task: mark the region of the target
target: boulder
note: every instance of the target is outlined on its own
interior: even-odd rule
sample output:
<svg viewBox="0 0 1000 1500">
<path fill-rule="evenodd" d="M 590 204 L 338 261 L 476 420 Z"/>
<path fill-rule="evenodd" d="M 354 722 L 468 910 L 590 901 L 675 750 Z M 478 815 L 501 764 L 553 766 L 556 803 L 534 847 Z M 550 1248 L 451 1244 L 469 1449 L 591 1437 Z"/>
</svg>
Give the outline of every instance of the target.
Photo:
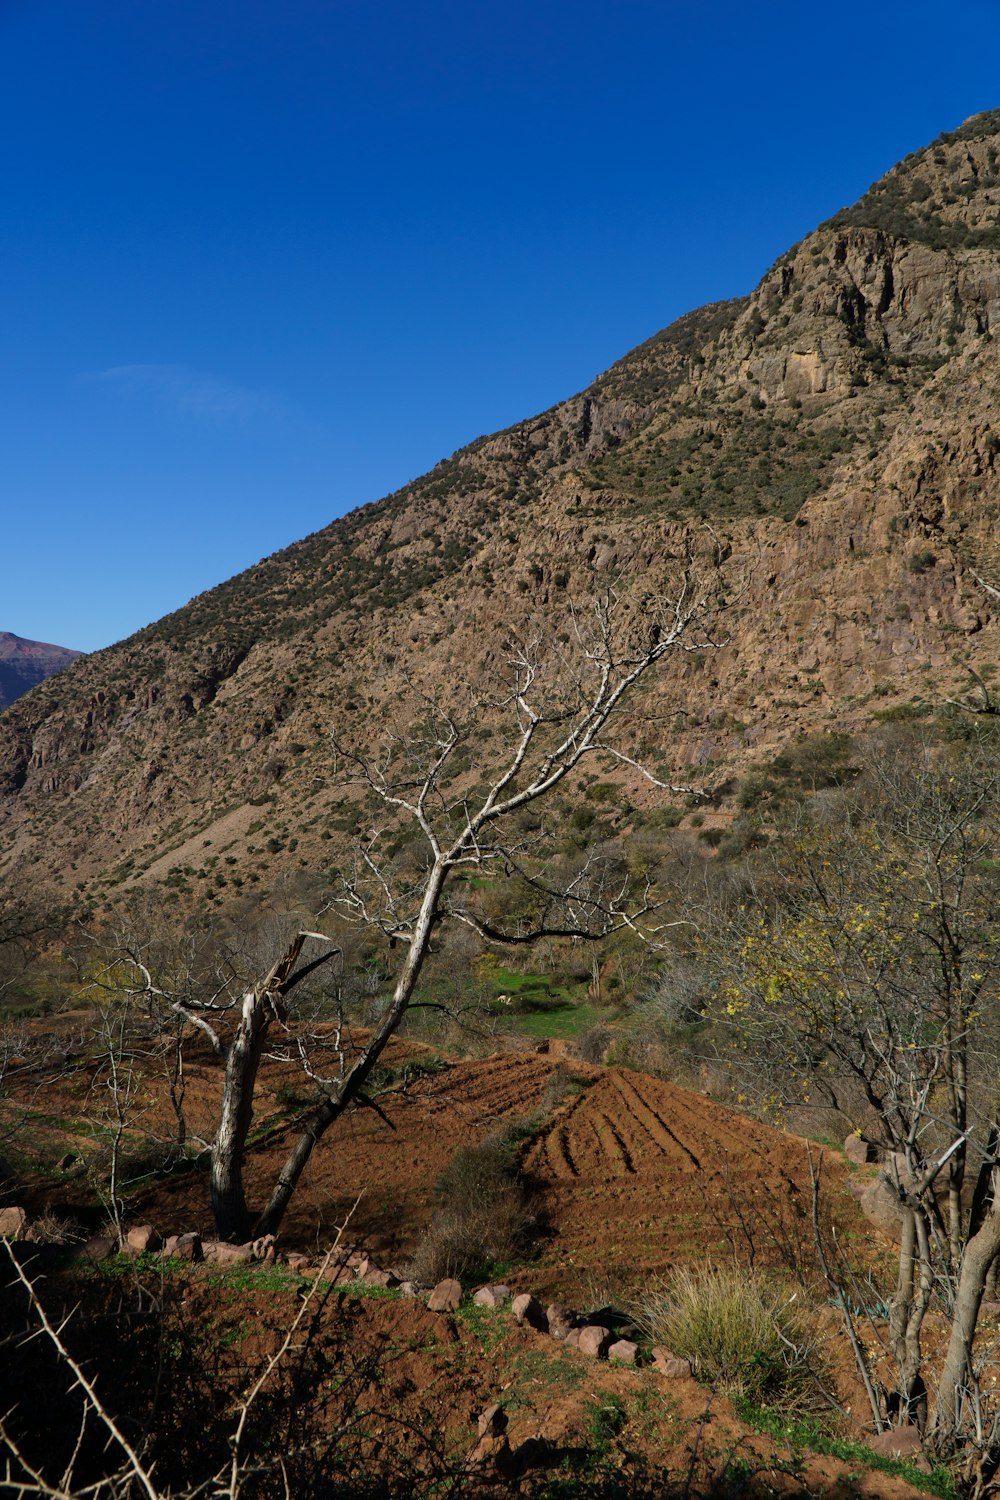
<svg viewBox="0 0 1000 1500">
<path fill-rule="evenodd" d="M 309 1256 L 299 1252 L 289 1252 L 285 1258 L 286 1263 L 290 1270 L 297 1274 L 301 1274 L 310 1269 L 312 1264 Z"/>
<path fill-rule="evenodd" d="M 388 1288 L 396 1288 L 399 1284 L 399 1279 L 393 1272 L 371 1265 L 364 1278 L 366 1284 Z"/>
<path fill-rule="evenodd" d="M 582 1330 L 580 1327 L 574 1327 L 569 1330 L 565 1336 L 565 1343 L 571 1347 L 578 1347 Z"/>
<path fill-rule="evenodd" d="M 875 1144 L 859 1133 L 853 1132 L 846 1137 L 844 1144 L 844 1151 L 849 1160 L 861 1165 L 871 1164 L 877 1161 L 879 1157 L 879 1150 Z"/>
<path fill-rule="evenodd" d="M 98 1261 L 109 1258 L 117 1252 L 118 1244 L 117 1235 L 106 1234 L 94 1236 L 87 1240 L 82 1251 L 83 1255 L 91 1260 Z"/>
<path fill-rule="evenodd" d="M 0 1209 L 0 1238 L 7 1239 L 20 1239 L 24 1238 L 28 1223 L 28 1214 L 23 1208 L 13 1206 Z"/>
<path fill-rule="evenodd" d="M 692 1369 L 689 1361 L 672 1353 L 669 1349 L 662 1346 L 655 1346 L 652 1351 L 652 1366 L 661 1375 L 670 1379 L 686 1379 L 692 1377 Z"/>
<path fill-rule="evenodd" d="M 607 1351 L 609 1361 L 613 1360 L 626 1365 L 633 1366 L 637 1363 L 638 1345 L 629 1339 L 620 1339 L 610 1345 Z"/>
<path fill-rule="evenodd" d="M 475 1470 L 486 1471 L 485 1478 L 492 1471 L 503 1480 L 508 1481 L 514 1477 L 516 1467 L 506 1434 L 495 1436 L 487 1434 L 479 1439 L 466 1461 L 469 1468 Z"/>
<path fill-rule="evenodd" d="M 552 1303 L 546 1310 L 545 1315 L 550 1336 L 563 1341 L 577 1322 L 576 1314 L 572 1309 L 560 1304 Z"/>
<path fill-rule="evenodd" d="M 545 1332 L 548 1326 L 545 1313 L 537 1299 L 530 1294 L 524 1293 L 513 1298 L 511 1309 L 518 1324 L 522 1326 L 526 1324 L 538 1331 Z"/>
<path fill-rule="evenodd" d="M 205 1261 L 216 1265 L 227 1266 L 239 1264 L 248 1264 L 252 1260 L 253 1242 L 239 1245 L 213 1240 L 207 1240 L 202 1243 L 202 1253 Z"/>
<path fill-rule="evenodd" d="M 871 1226 L 886 1238 L 898 1244 L 902 1238 L 903 1208 L 896 1190 L 884 1175 L 880 1175 L 869 1184 L 859 1199 L 860 1208 Z"/>
<path fill-rule="evenodd" d="M 172 1254 L 183 1261 L 198 1262 L 202 1261 L 202 1242 L 199 1234 L 192 1232 L 186 1232 L 179 1235 L 170 1237 L 166 1243 L 168 1247 L 173 1242 Z"/>
<path fill-rule="evenodd" d="M 148 1223 L 134 1226 L 128 1230 L 124 1248 L 127 1253 L 134 1255 L 146 1253 L 154 1253 L 161 1248 L 162 1242 L 161 1238 L 155 1227 Z"/>
<path fill-rule="evenodd" d="M 510 1289 L 501 1285 L 499 1286 L 484 1286 L 477 1289 L 473 1296 L 473 1300 L 476 1305 L 488 1308 L 499 1308 L 510 1298 Z"/>
<path fill-rule="evenodd" d="M 905 1424 L 880 1433 L 868 1440 L 868 1445 L 873 1452 L 883 1457 L 911 1460 L 923 1455 L 923 1450 L 920 1434 L 916 1426 L 911 1424 Z"/>
<path fill-rule="evenodd" d="M 591 1324 L 580 1329 L 577 1347 L 584 1353 L 595 1358 L 599 1358 L 607 1353 L 610 1346 L 614 1341 L 614 1336 L 610 1329 L 601 1325 Z"/>
<path fill-rule="evenodd" d="M 67 1171 L 75 1165 L 77 1158 L 73 1153 L 66 1153 L 58 1160 L 57 1165 L 60 1170 Z"/>
<path fill-rule="evenodd" d="M 431 1311 L 440 1312 L 453 1312 L 457 1310 L 461 1303 L 463 1292 L 460 1282 L 451 1277 L 440 1282 L 435 1286 L 428 1299 L 428 1307 Z"/>
<path fill-rule="evenodd" d="M 270 1234 L 258 1238 L 252 1242 L 252 1259 L 260 1262 L 274 1263 L 276 1259 L 276 1251 L 275 1236 Z"/>
</svg>

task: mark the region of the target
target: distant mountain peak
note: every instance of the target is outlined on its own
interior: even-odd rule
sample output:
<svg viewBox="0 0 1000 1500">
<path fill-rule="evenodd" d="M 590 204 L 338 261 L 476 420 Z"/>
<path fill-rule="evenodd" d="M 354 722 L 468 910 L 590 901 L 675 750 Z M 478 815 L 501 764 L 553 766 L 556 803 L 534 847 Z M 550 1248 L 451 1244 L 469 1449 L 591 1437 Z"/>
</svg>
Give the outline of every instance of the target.
<svg viewBox="0 0 1000 1500">
<path fill-rule="evenodd" d="M 9 631 L 0 631 L 0 712 L 31 689 L 67 666 L 83 654 L 77 650 L 23 638 Z"/>
</svg>

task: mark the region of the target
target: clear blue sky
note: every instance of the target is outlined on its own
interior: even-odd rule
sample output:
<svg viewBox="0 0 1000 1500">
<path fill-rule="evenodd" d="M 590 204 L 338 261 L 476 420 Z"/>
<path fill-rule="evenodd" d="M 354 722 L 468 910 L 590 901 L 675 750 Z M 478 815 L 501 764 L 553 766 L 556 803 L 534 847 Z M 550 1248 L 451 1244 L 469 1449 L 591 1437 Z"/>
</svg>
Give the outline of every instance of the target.
<svg viewBox="0 0 1000 1500">
<path fill-rule="evenodd" d="M 0 629 L 89 650 L 118 639 L 263 556 L 411 479 L 460 445 L 567 397 L 632 346 L 696 304 L 749 291 L 774 258 L 905 154 L 976 111 L 997 106 L 998 0 L 891 0 L 867 9 L 721 0 L 189 0 L 0 0 L 0 225 L 0 447 L 3 559 Z"/>
</svg>

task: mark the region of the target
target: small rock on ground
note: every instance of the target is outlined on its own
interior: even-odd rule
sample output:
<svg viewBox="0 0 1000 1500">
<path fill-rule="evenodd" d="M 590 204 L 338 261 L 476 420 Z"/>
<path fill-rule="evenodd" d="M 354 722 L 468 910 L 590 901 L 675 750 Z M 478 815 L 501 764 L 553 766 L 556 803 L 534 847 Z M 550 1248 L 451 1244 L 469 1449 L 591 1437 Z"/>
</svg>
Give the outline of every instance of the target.
<svg viewBox="0 0 1000 1500">
<path fill-rule="evenodd" d="M 18 1239 L 23 1238 L 28 1222 L 27 1211 L 20 1207 L 7 1207 L 0 1210 L 0 1238 L 11 1239 Z"/>
<path fill-rule="evenodd" d="M 868 1445 L 872 1451 L 884 1457 L 909 1460 L 922 1456 L 923 1452 L 920 1434 L 916 1426 L 908 1423 L 888 1430 L 869 1439 Z"/>
<path fill-rule="evenodd" d="M 547 1331 L 548 1326 L 545 1313 L 537 1299 L 530 1294 L 524 1293 L 514 1298 L 511 1305 L 512 1312 L 519 1326 L 525 1324 L 541 1332 Z"/>
<path fill-rule="evenodd" d="M 442 1312 L 452 1312 L 457 1310 L 462 1300 L 462 1288 L 459 1281 L 449 1278 L 438 1283 L 431 1293 L 428 1299 L 428 1307 L 431 1311 Z"/>
<path fill-rule="evenodd" d="M 162 1244 L 161 1237 L 155 1227 L 150 1224 L 134 1225 L 127 1231 L 125 1250 L 133 1254 L 152 1253 L 158 1250 Z"/>
<path fill-rule="evenodd" d="M 600 1357 L 605 1354 L 614 1340 L 614 1336 L 609 1328 L 600 1325 L 588 1325 L 580 1329 L 577 1347 L 584 1353 L 596 1358 Z"/>
<path fill-rule="evenodd" d="M 635 1342 L 625 1339 L 620 1339 L 610 1345 L 607 1351 L 609 1361 L 614 1360 L 627 1365 L 633 1366 L 637 1363 L 638 1346 Z"/>
</svg>

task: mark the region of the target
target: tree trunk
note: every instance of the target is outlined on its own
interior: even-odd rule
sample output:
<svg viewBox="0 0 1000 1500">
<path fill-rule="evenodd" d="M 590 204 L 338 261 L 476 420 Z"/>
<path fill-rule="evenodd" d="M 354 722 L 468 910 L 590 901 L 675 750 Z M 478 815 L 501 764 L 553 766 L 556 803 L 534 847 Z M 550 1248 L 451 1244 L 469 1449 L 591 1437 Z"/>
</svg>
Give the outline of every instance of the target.
<svg viewBox="0 0 1000 1500">
<path fill-rule="evenodd" d="M 428 949 L 440 897 L 448 872 L 448 864 L 440 857 L 431 869 L 405 962 L 396 984 L 391 1006 L 367 1046 L 336 1088 L 311 1115 L 282 1166 L 269 1203 L 254 1227 L 255 1236 L 276 1233 L 295 1189 L 316 1145 L 329 1127 L 358 1096 L 387 1043 L 397 1030 L 407 1009 Z"/>
<path fill-rule="evenodd" d="M 249 1239 L 251 1226 L 243 1182 L 243 1165 L 246 1141 L 252 1121 L 255 1087 L 266 1036 L 271 1022 L 278 1014 L 279 999 L 290 986 L 292 973 L 306 934 L 298 934 L 282 957 L 263 980 L 245 994 L 239 1023 L 226 1060 L 225 1079 L 219 1126 L 212 1150 L 211 1197 L 217 1232 L 222 1240 L 243 1243 Z"/>
<path fill-rule="evenodd" d="M 980 1307 L 988 1275 L 1000 1248 L 1000 1208 L 994 1199 L 981 1227 L 966 1245 L 957 1286 L 949 1345 L 940 1377 L 931 1434 L 932 1445 L 935 1452 L 942 1456 L 948 1455 L 958 1443 L 961 1431 L 963 1399 L 970 1382 L 972 1350 Z"/>
</svg>

